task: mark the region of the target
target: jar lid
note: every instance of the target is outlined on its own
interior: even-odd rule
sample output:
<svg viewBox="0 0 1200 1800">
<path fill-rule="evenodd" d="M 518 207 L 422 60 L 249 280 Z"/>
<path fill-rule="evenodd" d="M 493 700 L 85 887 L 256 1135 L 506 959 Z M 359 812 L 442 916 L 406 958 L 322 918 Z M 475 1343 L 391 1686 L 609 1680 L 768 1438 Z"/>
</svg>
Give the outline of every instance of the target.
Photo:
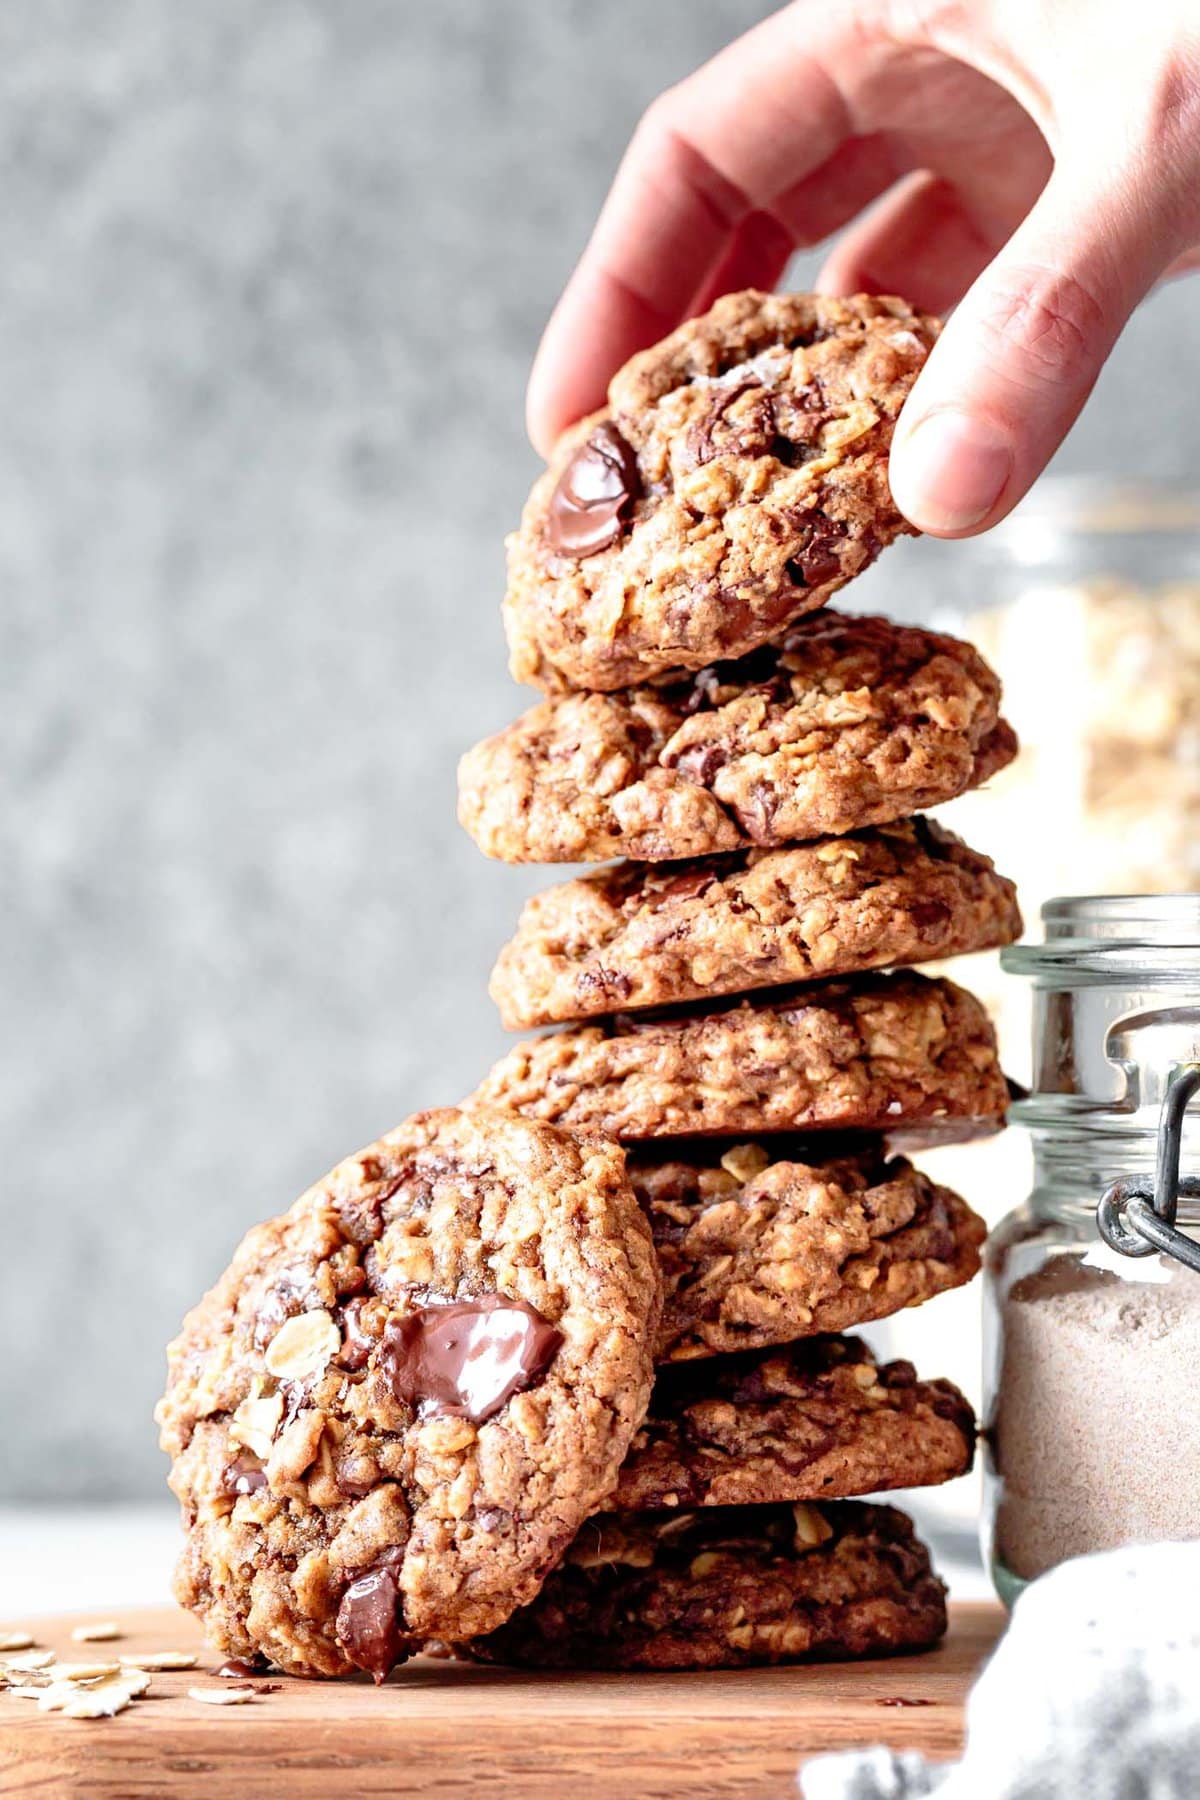
<svg viewBox="0 0 1200 1800">
<path fill-rule="evenodd" d="M 1195 986 L 1200 979 L 1200 893 L 1056 897 L 1043 905 L 1041 913 L 1045 942 L 1013 945 L 1001 952 L 1002 967 L 1009 972 L 1025 975 L 1040 987 L 1073 987 L 1135 978 L 1150 985 Z"/>
</svg>

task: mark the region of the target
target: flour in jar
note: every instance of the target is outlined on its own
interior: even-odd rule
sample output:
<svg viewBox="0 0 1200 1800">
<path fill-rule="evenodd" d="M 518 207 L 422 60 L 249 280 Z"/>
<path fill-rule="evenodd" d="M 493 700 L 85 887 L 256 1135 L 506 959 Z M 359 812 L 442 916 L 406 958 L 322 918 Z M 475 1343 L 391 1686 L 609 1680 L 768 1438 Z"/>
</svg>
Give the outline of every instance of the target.
<svg viewBox="0 0 1200 1800">
<path fill-rule="evenodd" d="M 1018 1578 L 1031 1579 L 1070 1556 L 1133 1542 L 1200 1536 L 1200 1275 L 1157 1257 L 1130 1266 L 1130 1276 L 1063 1255 L 1014 1283 L 1002 1301 L 1002 1363 L 989 1437 L 1000 1481 L 995 1524 L 995 1553 Z"/>
</svg>

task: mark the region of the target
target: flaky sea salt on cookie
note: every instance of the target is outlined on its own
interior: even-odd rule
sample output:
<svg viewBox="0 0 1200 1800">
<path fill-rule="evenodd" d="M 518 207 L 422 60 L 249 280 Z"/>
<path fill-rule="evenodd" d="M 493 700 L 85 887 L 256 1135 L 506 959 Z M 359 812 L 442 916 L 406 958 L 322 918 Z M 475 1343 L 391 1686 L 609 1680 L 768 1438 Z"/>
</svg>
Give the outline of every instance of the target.
<svg viewBox="0 0 1200 1800">
<path fill-rule="evenodd" d="M 741 655 L 821 604 L 908 527 L 890 495 L 888 458 L 893 426 L 935 339 L 938 323 L 895 298 L 770 295 L 751 290 L 730 295 L 622 368 L 610 383 L 607 408 L 567 431 L 527 503 L 519 530 L 511 537 L 505 615 L 514 677 L 553 690 L 569 687 L 611 691 L 671 668 L 696 669 L 715 659 Z"/>
<path fill-rule="evenodd" d="M 250 1231 L 225 1275 L 190 1315 L 170 1352 L 169 1385 L 158 1414 L 187 1533 L 174 1587 L 221 1653 L 250 1661 L 258 1654 L 292 1673 L 332 1675 L 363 1667 L 380 1679 L 427 1638 L 457 1639 L 491 1628 L 532 1595 L 583 1519 L 603 1501 L 646 1406 L 662 1288 L 649 1232 L 615 1144 L 507 1115 L 445 1111 L 421 1114 L 338 1167 L 284 1215 Z"/>
</svg>

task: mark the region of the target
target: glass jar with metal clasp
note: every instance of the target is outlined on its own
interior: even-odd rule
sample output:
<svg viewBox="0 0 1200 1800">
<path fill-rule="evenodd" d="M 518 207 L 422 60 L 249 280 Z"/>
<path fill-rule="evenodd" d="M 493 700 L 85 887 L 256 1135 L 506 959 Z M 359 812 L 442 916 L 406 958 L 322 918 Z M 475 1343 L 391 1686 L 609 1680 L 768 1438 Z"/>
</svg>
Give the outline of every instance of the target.
<svg viewBox="0 0 1200 1800">
<path fill-rule="evenodd" d="M 1200 894 L 1055 899 L 1043 906 L 1044 943 L 1014 946 L 1002 956 L 1006 970 L 1026 976 L 1033 988 L 1033 1082 L 1011 1117 L 1030 1132 L 1034 1155 L 1033 1190 L 994 1231 L 985 1258 L 985 1552 L 1000 1596 L 1009 1603 L 1028 1581 L 1070 1556 L 1130 1542 L 1200 1536 L 1200 1110 L 1192 1104 L 1200 1093 Z"/>
</svg>

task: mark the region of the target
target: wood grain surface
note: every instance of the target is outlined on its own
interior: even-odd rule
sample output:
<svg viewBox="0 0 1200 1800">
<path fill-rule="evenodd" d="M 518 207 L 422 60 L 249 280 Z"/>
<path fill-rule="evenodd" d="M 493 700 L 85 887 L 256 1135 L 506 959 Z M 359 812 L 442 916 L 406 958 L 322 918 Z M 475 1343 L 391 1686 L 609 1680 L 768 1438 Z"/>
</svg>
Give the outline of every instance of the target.
<svg viewBox="0 0 1200 1800">
<path fill-rule="evenodd" d="M 880 1741 L 946 1758 L 960 1748 L 965 1694 L 1000 1632 L 1003 1614 L 993 1605 L 958 1604 L 946 1644 L 931 1653 L 883 1661 L 707 1674 L 531 1674 L 422 1658 L 403 1667 L 378 1691 L 365 1678 L 323 1684 L 279 1677 L 280 1689 L 243 1706 L 213 1707 L 187 1698 L 187 1688 L 208 1683 L 217 1660 L 204 1651 L 199 1625 L 173 1607 L 119 1614 L 121 1641 L 85 1646 L 69 1640 L 74 1618 L 19 1622 L 64 1660 L 165 1648 L 197 1650 L 201 1660 L 192 1672 L 153 1674 L 149 1693 L 111 1721 L 73 1721 L 39 1712 L 32 1702 L 0 1693 L 0 1795 L 103 1800 L 306 1800 L 336 1796 L 472 1796 L 644 1800 L 726 1800 L 794 1796 L 796 1767 L 819 1750 Z"/>
</svg>

